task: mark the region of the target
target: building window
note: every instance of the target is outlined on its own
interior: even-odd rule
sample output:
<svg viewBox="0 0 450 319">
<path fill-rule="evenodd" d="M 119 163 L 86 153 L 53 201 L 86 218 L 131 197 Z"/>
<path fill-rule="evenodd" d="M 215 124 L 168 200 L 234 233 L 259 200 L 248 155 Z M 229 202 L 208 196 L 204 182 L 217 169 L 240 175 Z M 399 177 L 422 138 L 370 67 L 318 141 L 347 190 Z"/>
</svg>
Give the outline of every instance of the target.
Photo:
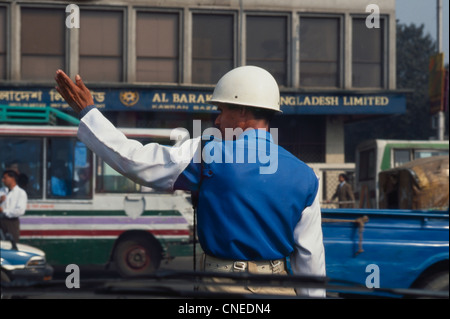
<svg viewBox="0 0 450 319">
<path fill-rule="evenodd" d="M 6 42 L 7 34 L 6 11 L 7 13 L 6 7 L 0 7 L 0 80 L 5 79 L 6 79 Z"/>
<path fill-rule="evenodd" d="M 123 81 L 124 75 L 123 64 L 123 31 L 124 27 L 122 11 L 90 10 L 82 10 L 80 16 L 80 25 L 79 72 L 83 77 L 91 81 L 110 82 L 119 82 Z"/>
<path fill-rule="evenodd" d="M 246 47 L 247 54 L 246 59 L 246 64 L 259 66 L 269 71 L 277 81 L 279 85 L 287 86 L 287 18 L 283 17 L 253 16 L 249 15 L 246 20 L 247 24 Z"/>
<path fill-rule="evenodd" d="M 277 115 L 271 122 L 271 128 L 278 128 L 278 136 L 282 137 L 279 143 L 281 146 L 303 161 L 309 163 L 320 163 L 325 162 L 326 154 L 326 122 L 323 116 L 284 115 L 283 115 Z"/>
<path fill-rule="evenodd" d="M 275 78 L 279 85 L 286 86 L 287 82 L 287 18 L 282 16 L 247 16 L 246 23 L 246 64 L 259 66 L 269 71 Z"/>
<path fill-rule="evenodd" d="M 65 63 L 65 11 L 60 8 L 56 9 L 44 8 L 22 8 L 21 13 L 21 80 L 35 80 L 54 81 L 54 72 L 58 69 L 64 69 Z"/>
<path fill-rule="evenodd" d="M 178 82 L 179 74 L 179 13 L 160 13 L 138 12 L 137 16 L 136 39 L 136 53 L 137 57 L 136 64 L 136 80 L 139 82 Z"/>
<path fill-rule="evenodd" d="M 340 50 L 341 52 L 341 27 L 340 18 L 304 17 L 300 17 L 300 85 L 304 87 L 341 87 L 341 65 L 340 61 L 341 57 Z"/>
<path fill-rule="evenodd" d="M 192 78 L 192 83 L 207 84 L 214 84 L 227 72 L 234 67 L 234 19 L 233 15 L 219 14 L 212 15 L 206 14 L 194 14 L 193 17 Z"/>
<path fill-rule="evenodd" d="M 353 18 L 352 55 L 352 87 L 361 87 L 382 88 L 385 86 L 384 75 L 384 52 L 385 48 L 384 33 L 384 19 L 380 19 L 380 28 L 367 28 L 366 25 L 365 18 Z"/>
</svg>

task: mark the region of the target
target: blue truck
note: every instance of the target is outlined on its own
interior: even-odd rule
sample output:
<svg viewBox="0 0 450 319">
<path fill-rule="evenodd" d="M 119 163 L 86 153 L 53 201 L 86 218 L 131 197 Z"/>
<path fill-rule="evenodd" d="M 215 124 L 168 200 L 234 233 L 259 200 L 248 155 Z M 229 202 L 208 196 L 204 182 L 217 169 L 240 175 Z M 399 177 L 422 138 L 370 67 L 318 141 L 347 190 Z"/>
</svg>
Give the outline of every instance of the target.
<svg viewBox="0 0 450 319">
<path fill-rule="evenodd" d="M 330 279 L 358 284 L 369 288 L 400 289 L 407 289 L 412 288 L 436 291 L 448 291 L 449 285 L 449 215 L 447 211 L 399 210 L 339 209 L 322 209 L 324 241 L 326 255 L 327 275 Z"/>
<path fill-rule="evenodd" d="M 371 288 L 402 289 L 414 288 L 435 291 L 448 291 L 449 287 L 449 155 L 418 159 L 379 173 L 379 209 L 360 208 L 356 209 L 322 209 L 324 241 L 326 253 L 327 274 L 329 278 L 352 282 Z"/>
</svg>

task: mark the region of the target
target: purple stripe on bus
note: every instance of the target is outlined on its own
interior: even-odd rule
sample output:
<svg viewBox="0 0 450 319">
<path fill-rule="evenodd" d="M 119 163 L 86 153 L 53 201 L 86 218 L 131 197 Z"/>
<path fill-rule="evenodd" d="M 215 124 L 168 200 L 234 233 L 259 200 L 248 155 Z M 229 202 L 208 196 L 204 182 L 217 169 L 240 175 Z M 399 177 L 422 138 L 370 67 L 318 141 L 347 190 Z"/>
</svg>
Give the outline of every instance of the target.
<svg viewBox="0 0 450 319">
<path fill-rule="evenodd" d="M 141 217 L 134 219 L 130 217 L 117 218 L 113 217 L 22 217 L 20 221 L 22 225 L 23 224 L 187 224 L 187 220 L 182 217 Z"/>
</svg>

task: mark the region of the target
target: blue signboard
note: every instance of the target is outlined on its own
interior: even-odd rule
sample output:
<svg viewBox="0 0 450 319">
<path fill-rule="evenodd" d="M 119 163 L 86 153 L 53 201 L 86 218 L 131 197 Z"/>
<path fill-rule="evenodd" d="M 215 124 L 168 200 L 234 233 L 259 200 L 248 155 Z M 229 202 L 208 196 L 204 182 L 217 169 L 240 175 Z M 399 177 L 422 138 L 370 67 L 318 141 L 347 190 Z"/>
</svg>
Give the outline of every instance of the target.
<svg viewBox="0 0 450 319">
<path fill-rule="evenodd" d="M 406 98 L 404 94 L 396 93 L 354 94 L 343 93 L 343 94 L 332 93 L 328 94 L 314 94 L 293 93 L 289 94 L 281 94 L 281 107 L 283 112 L 287 114 L 401 114 L 406 112 Z"/>
<path fill-rule="evenodd" d="M 97 107 L 106 111 L 146 111 L 169 112 L 208 112 L 217 111 L 216 107 L 207 103 L 212 95 L 212 91 L 201 91 L 194 89 L 170 89 L 160 88 L 156 89 L 128 88 L 124 89 L 112 88 L 93 88 L 91 92 Z M 281 92 L 281 110 L 286 114 L 400 114 L 406 112 L 406 98 L 404 94 L 398 93 L 382 93 L 364 94 L 343 92 L 323 93 L 313 93 Z M 41 107 L 48 106 L 63 110 L 69 107 L 54 88 L 33 88 L 27 87 L 22 89 L 7 87 L 0 87 L 0 104 L 12 106 L 28 106 Z"/>
</svg>

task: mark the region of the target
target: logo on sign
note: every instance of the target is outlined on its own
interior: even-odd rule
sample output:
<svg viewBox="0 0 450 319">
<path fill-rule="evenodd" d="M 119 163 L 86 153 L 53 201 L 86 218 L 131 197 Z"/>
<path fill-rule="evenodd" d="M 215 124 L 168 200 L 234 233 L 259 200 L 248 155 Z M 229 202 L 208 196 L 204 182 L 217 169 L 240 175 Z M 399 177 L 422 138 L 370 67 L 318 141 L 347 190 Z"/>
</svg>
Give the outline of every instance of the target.
<svg viewBox="0 0 450 319">
<path fill-rule="evenodd" d="M 139 96 L 138 92 L 134 91 L 124 91 L 120 92 L 120 100 L 122 104 L 128 107 L 130 107 L 134 105 L 138 102 L 139 98 Z"/>
</svg>

